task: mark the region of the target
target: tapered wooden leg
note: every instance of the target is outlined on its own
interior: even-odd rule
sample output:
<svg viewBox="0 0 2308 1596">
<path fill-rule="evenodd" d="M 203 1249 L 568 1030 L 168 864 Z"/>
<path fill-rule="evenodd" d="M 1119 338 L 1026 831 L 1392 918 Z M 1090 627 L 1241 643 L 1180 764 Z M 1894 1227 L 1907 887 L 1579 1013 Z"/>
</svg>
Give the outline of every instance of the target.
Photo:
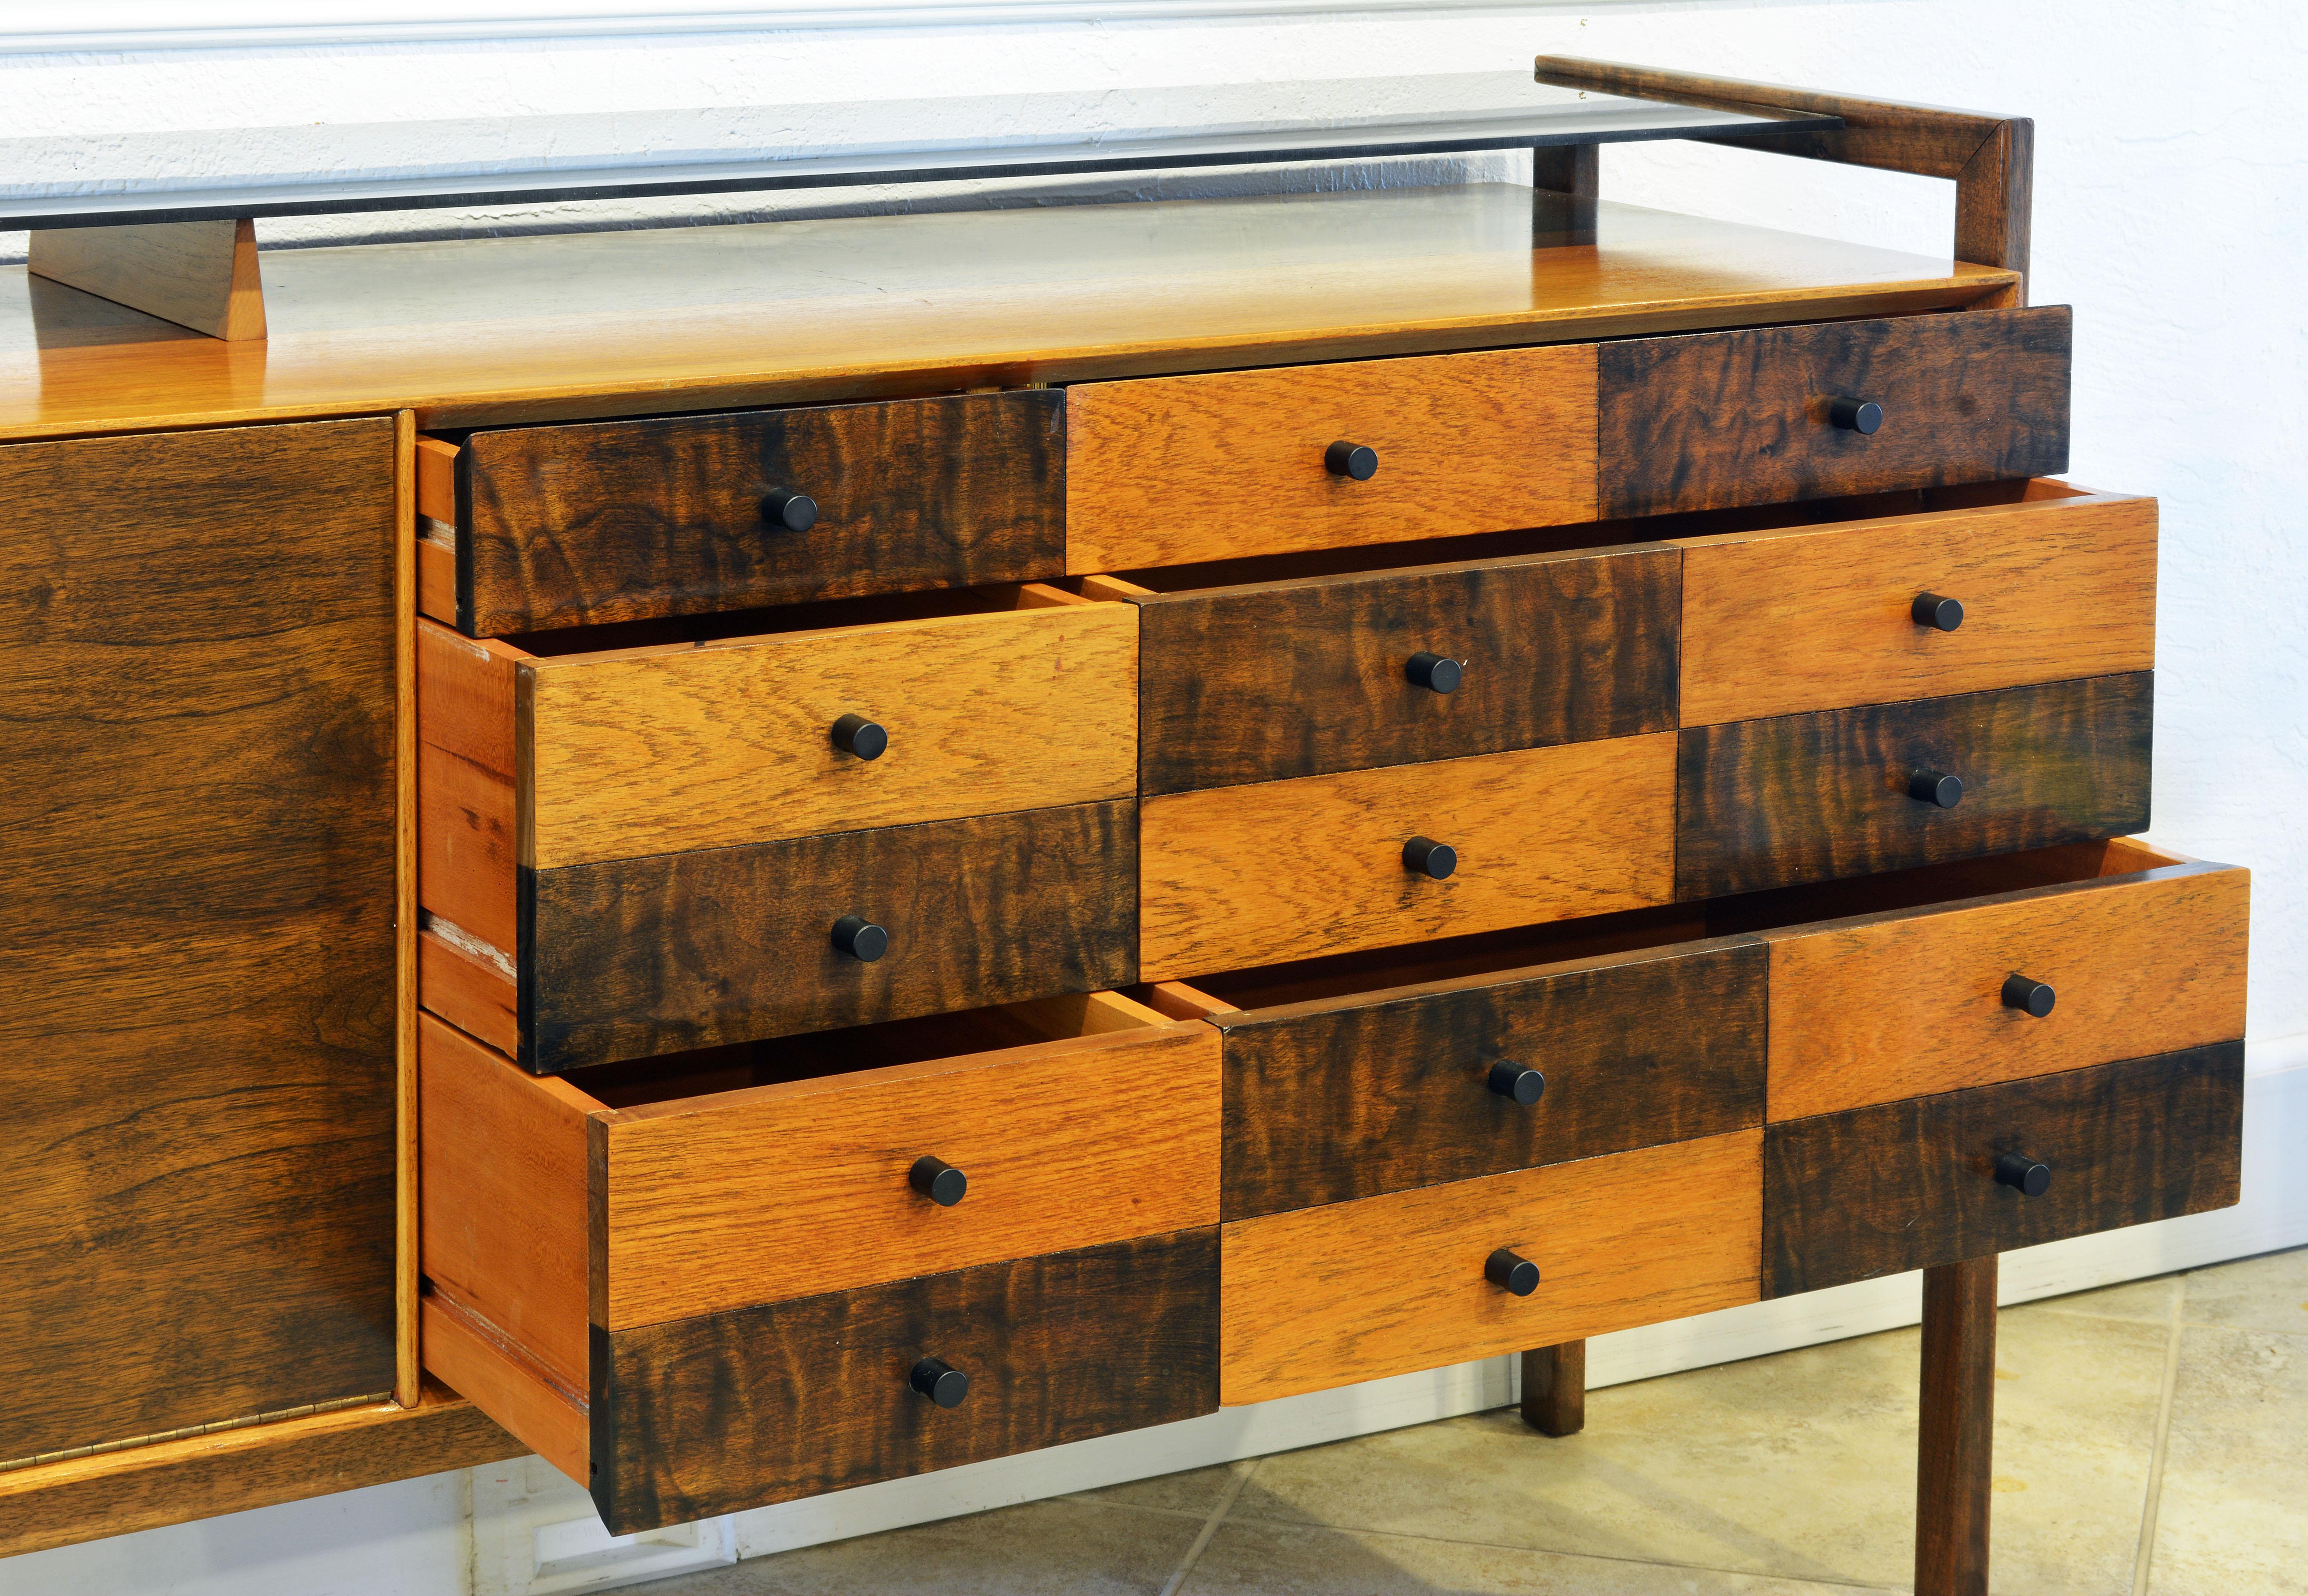
<svg viewBox="0 0 2308 1596">
<path fill-rule="evenodd" d="M 1584 1424 L 1585 1343 L 1583 1340 L 1522 1352 L 1520 1414 L 1528 1425 L 1549 1436 L 1563 1437 L 1579 1433 Z"/>
<path fill-rule="evenodd" d="M 1916 1596 L 1985 1596 L 1987 1590 L 1996 1309 L 1997 1258 L 1992 1256 L 1926 1269 L 1924 1293 L 1916 1574 Z"/>
</svg>

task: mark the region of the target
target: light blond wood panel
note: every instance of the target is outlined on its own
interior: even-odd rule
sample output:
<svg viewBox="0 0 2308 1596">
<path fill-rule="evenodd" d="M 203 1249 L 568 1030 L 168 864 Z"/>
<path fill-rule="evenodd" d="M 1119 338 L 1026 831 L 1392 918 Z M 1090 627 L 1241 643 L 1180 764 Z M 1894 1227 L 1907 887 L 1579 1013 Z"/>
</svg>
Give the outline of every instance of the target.
<svg viewBox="0 0 2308 1596">
<path fill-rule="evenodd" d="M 246 219 L 37 230 L 30 234 L 27 270 L 222 340 L 263 340 L 268 332 L 254 223 Z"/>
<path fill-rule="evenodd" d="M 589 1390 L 590 1200 L 587 1118 L 599 1105 L 557 1077 L 534 1077 L 428 1014 L 420 1017 L 420 1103 L 425 1129 L 422 1146 L 422 1258 L 424 1275 L 521 1347 L 564 1386 Z"/>
<path fill-rule="evenodd" d="M 515 888 L 519 831 L 514 739 L 515 665 L 528 656 L 501 641 L 469 639 L 428 620 L 416 622 L 418 728 L 418 894 L 423 908 L 509 956 L 515 951 Z"/>
<path fill-rule="evenodd" d="M 1210 1027 L 1188 1022 L 746 1090 L 619 1113 L 607 1120 L 606 1327 L 612 1330 L 1213 1223 L 1219 1214 L 1219 1037 Z M 962 1169 L 970 1184 L 960 1204 L 943 1209 L 908 1185 L 908 1169 L 926 1154 Z"/>
<path fill-rule="evenodd" d="M 1762 1131 L 1757 1129 L 1226 1224 L 1221 1240 L 1220 1403 L 1246 1403 L 1581 1338 L 1756 1300 L 1760 1289 Z M 1533 1295 L 1519 1299 L 1486 1279 L 1485 1260 L 1503 1247 L 1537 1265 L 1542 1280 Z"/>
<path fill-rule="evenodd" d="M 276 252 L 265 261 L 271 334 L 263 346 L 211 341 L 13 270 L 0 271 L 0 438 L 413 408 L 435 427 L 894 395 L 1451 349 L 1949 307 L 1974 303 L 2017 280 L 2015 273 L 1606 202 L 1594 248 L 1531 250 L 1529 189 L 1485 186 L 946 213 Z"/>
<path fill-rule="evenodd" d="M 416 509 L 421 516 L 454 527 L 458 524 L 455 484 L 455 464 L 460 446 L 445 440 L 421 436 L 416 442 Z"/>
<path fill-rule="evenodd" d="M 1067 569 L 1090 572 L 1591 520 L 1596 514 L 1597 367 L 1593 347 L 1575 345 L 1075 386 L 1067 395 Z M 1378 471 L 1365 482 L 1331 475 L 1323 461 L 1327 446 L 1342 439 L 1376 450 Z"/>
<path fill-rule="evenodd" d="M 1770 994 L 1769 1111 L 1771 1120 L 1788 1120 L 2235 1040 L 2243 1035 L 2250 872 L 2231 867 L 2190 864 L 1948 908 L 1774 933 Z M 2001 987 L 2012 973 L 2053 985 L 2054 1010 L 2041 1019 L 2002 1004 Z"/>
<path fill-rule="evenodd" d="M 1681 723 L 1702 725 L 2151 669 L 2154 655 L 2157 508 L 2154 500 L 2066 491 L 2044 482 L 2027 501 L 2011 505 L 1684 540 Z M 1910 606 L 1925 591 L 1959 600 L 1966 610 L 1959 630 L 1945 633 L 1915 623 Z"/>
<path fill-rule="evenodd" d="M 455 552 L 450 545 L 424 539 L 416 547 L 419 612 L 438 622 L 453 626 L 455 621 Z"/>
<path fill-rule="evenodd" d="M 537 869 L 1128 797 L 1136 788 L 1137 614 L 1126 605 L 1073 605 L 788 634 L 710 645 L 539 659 L 521 667 L 528 724 Z M 853 711 L 882 725 L 890 735 L 886 752 L 868 762 L 835 747 L 829 728 Z"/>
<path fill-rule="evenodd" d="M 435 1292 L 422 1300 L 426 1369 L 478 1405 L 521 1442 L 581 1485 L 590 1484 L 588 1403 L 576 1392 L 565 1389 L 519 1347 Z"/>
<path fill-rule="evenodd" d="M 1153 797 L 1141 803 L 1141 978 L 1149 982 L 1666 903 L 1673 897 L 1675 734 L 1665 734 Z M 1414 874 L 1403 864 L 1403 845 L 1416 835 L 1452 845 L 1460 858 L 1455 873 L 1442 881 Z"/>
</svg>

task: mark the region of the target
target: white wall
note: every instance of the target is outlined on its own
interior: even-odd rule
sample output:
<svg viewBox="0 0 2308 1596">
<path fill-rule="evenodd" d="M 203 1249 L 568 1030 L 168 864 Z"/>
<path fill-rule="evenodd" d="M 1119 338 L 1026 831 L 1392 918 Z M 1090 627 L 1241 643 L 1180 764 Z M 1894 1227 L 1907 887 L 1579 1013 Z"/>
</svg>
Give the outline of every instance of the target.
<svg viewBox="0 0 2308 1596">
<path fill-rule="evenodd" d="M 1062 90 L 1114 90 L 1102 116 L 1126 118 L 1131 90 L 1222 80 L 1270 82 L 1280 106 L 1296 79 L 1519 68 L 1538 51 L 1575 53 L 2034 116 L 2038 122 L 2034 299 L 2077 305 L 2074 477 L 2163 498 L 2155 837 L 2175 847 L 2254 867 L 2253 1068 L 2302 1060 L 2308 1000 L 2308 9 L 2277 0 L 1850 0 L 1834 4 L 1606 4 L 1474 14 L 682 36 L 0 59 L 0 181 L 65 175 L 34 139 L 170 132 L 194 137 L 121 150 L 148 169 L 262 170 L 324 125 L 771 105 L 732 136 L 822 136 L 826 102 Z M 1606 150 L 1606 195 L 1929 252 L 1948 247 L 1951 185 L 1691 146 Z M 454 1477 L 243 1515 L 289 1547 L 341 1546 L 341 1556 L 237 1575 L 243 1596 L 461 1592 L 439 1558 L 471 1566 Z M 238 1530 L 192 1526 L 0 1565 L 0 1592 L 192 1596 Z M 609 212 L 598 207 L 469 219 L 428 215 L 267 225 L 271 243 L 588 224 Z M 2258 1203 L 2285 1206 L 2218 1235 L 2237 1248 L 2304 1239 L 2301 1187 L 2266 1171 Z M 837 208 L 965 202 L 964 197 L 896 191 L 764 203 L 742 197 L 700 215 L 821 213 Z M 2308 1140 L 2296 1069 L 2255 1091 L 2261 1148 Z M 555 128 L 528 122 L 509 133 L 469 125 L 428 143 L 422 159 L 491 159 Z M 2099 1269 L 2170 1267 L 2175 1256 L 2146 1232 L 2102 1240 Z M 1128 192 L 1191 193 L 1238 179 L 1132 182 Z M 202 131 L 245 126 L 255 107 L 276 129 L 218 138 Z M 389 147 L 380 129 L 349 140 L 357 150 Z M 22 259 L 22 235 L 0 238 L 0 258 Z M 896 102 L 883 126 L 901 134 L 909 116 Z"/>
</svg>

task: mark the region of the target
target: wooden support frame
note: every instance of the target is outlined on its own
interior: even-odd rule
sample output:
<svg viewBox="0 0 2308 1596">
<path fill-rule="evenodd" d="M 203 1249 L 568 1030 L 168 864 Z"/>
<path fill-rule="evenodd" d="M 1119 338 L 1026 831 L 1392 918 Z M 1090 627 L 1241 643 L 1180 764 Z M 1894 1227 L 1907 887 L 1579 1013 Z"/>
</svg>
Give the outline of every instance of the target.
<svg viewBox="0 0 2308 1596">
<path fill-rule="evenodd" d="M 2034 125 L 2032 119 L 1877 100 L 1744 81 L 1566 56 L 1537 56 L 1537 82 L 1590 91 L 1739 111 L 1777 107 L 1837 116 L 1846 123 L 1840 131 L 1789 133 L 1729 139 L 1694 135 L 1705 142 L 1956 181 L 1958 190 L 1952 253 L 1959 261 L 2018 271 L 2022 280 L 2007 293 L 1982 301 L 1980 309 L 2024 306 L 2030 245 Z"/>
<path fill-rule="evenodd" d="M 263 340 L 267 329 L 254 221 L 244 219 L 39 229 L 30 234 L 27 266 L 30 272 L 227 341 Z"/>
<path fill-rule="evenodd" d="M 1547 1436 L 1559 1437 L 1578 1434 L 1584 1427 L 1586 1341 L 1580 1340 L 1522 1352 L 1521 1357 L 1520 1414 L 1526 1424 Z"/>
<path fill-rule="evenodd" d="M 1917 1596 L 1987 1596 L 1998 1257 L 1993 1254 L 1925 1270 L 1915 1587 Z"/>
</svg>

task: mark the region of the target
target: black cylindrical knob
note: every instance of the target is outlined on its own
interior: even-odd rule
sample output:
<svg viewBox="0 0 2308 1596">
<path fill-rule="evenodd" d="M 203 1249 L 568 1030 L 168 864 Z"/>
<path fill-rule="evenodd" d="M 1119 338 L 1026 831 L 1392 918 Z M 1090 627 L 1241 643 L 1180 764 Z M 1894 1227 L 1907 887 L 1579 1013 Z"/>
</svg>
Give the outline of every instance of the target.
<svg viewBox="0 0 2308 1596">
<path fill-rule="evenodd" d="M 1368 481 L 1378 468 L 1378 458 L 1374 449 L 1340 439 L 1329 445 L 1323 457 L 1326 468 L 1331 474 L 1357 481 Z"/>
<path fill-rule="evenodd" d="M 1456 869 L 1457 856 L 1452 846 L 1421 837 L 1414 837 L 1405 844 L 1402 855 L 1405 866 L 1412 871 L 1438 880 L 1449 878 Z"/>
<path fill-rule="evenodd" d="M 1994 1178 L 2000 1183 L 2015 1188 L 2027 1197 L 2039 1197 L 2047 1190 L 2052 1175 L 2050 1167 L 2020 1153 L 2000 1154 L 1995 1163 Z"/>
<path fill-rule="evenodd" d="M 942 1409 L 958 1408 L 967 1396 L 969 1383 L 967 1376 L 941 1360 L 932 1357 L 924 1357 L 917 1361 L 910 1371 L 909 1383 L 913 1389 L 930 1399 Z"/>
<path fill-rule="evenodd" d="M 1910 775 L 1907 786 L 1908 796 L 1942 809 L 1952 809 L 1960 802 L 1964 785 L 1958 777 L 1932 769 L 1918 769 Z"/>
<path fill-rule="evenodd" d="M 1926 592 L 1918 595 L 1912 602 L 1911 614 L 1916 624 L 1944 632 L 1953 632 L 1960 627 L 1964 617 L 1963 605 L 1956 599 Z"/>
<path fill-rule="evenodd" d="M 2054 1010 L 2056 996 L 2052 985 L 2014 973 L 2008 977 L 2002 989 L 2002 1000 L 2004 1006 L 2020 1010 L 2037 1018 L 2048 1017 Z"/>
<path fill-rule="evenodd" d="M 1486 1084 L 1491 1091 L 1527 1108 L 1538 1103 L 1545 1091 L 1546 1082 L 1542 1072 L 1503 1060 L 1494 1063 L 1486 1076 Z"/>
<path fill-rule="evenodd" d="M 1502 1248 L 1490 1254 L 1485 1264 L 1486 1278 L 1515 1296 L 1529 1296 L 1540 1283 L 1540 1273 L 1537 1266 L 1510 1249 Z"/>
<path fill-rule="evenodd" d="M 885 729 L 878 724 L 855 713 L 845 713 L 834 722 L 831 729 L 831 739 L 836 747 L 862 759 L 869 761 L 876 759 L 886 751 L 889 739 Z"/>
<path fill-rule="evenodd" d="M 1880 429 L 1883 421 L 1883 408 L 1875 402 L 1849 398 L 1834 398 L 1830 402 L 1830 419 L 1838 429 L 1853 431 L 1864 435 L 1873 434 Z"/>
<path fill-rule="evenodd" d="M 765 523 L 795 532 L 810 530 L 817 518 L 818 508 L 814 499 L 797 491 L 781 487 L 771 490 L 760 501 L 761 513 Z"/>
<path fill-rule="evenodd" d="M 837 949 L 866 963 L 877 961 L 888 951 L 889 937 L 885 929 L 857 914 L 848 914 L 838 920 L 831 929 L 831 941 Z"/>
<path fill-rule="evenodd" d="M 959 1203 L 966 1194 L 968 1186 L 967 1177 L 963 1171 L 932 1155 L 924 1154 L 909 1167 L 908 1180 L 912 1188 L 941 1206 L 951 1207 Z"/>
<path fill-rule="evenodd" d="M 1462 665 L 1457 660 L 1423 650 L 1411 656 L 1407 663 L 1406 674 L 1412 682 L 1440 694 L 1451 694 L 1460 686 L 1462 677 Z"/>
</svg>

